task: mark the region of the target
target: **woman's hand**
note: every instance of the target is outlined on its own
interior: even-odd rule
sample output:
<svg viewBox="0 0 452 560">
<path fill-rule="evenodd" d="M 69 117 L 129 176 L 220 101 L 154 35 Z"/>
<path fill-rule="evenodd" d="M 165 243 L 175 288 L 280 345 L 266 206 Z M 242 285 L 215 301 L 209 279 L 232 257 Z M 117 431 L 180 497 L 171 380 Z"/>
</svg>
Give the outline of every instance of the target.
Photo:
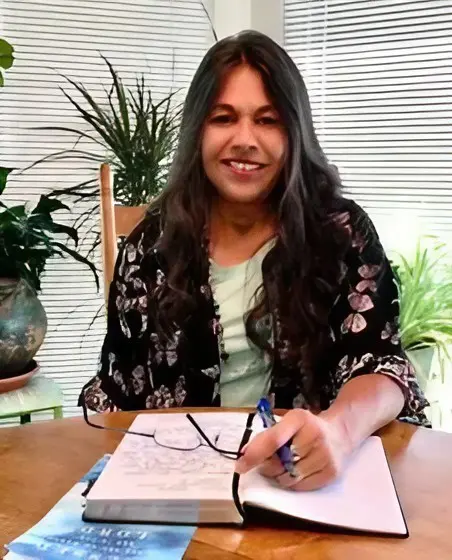
<svg viewBox="0 0 452 560">
<path fill-rule="evenodd" d="M 297 490 L 313 490 L 323 487 L 337 478 L 342 471 L 346 459 L 352 451 L 352 446 L 344 428 L 338 417 L 330 418 L 326 412 L 316 415 L 306 410 L 300 409 L 295 409 L 288 412 L 277 425 L 258 434 L 244 447 L 244 454 L 237 462 L 236 471 L 243 474 L 253 468 L 258 466 L 261 473 L 265 476 L 276 479 L 281 486 Z M 292 448 L 300 458 L 295 465 L 295 469 L 299 476 L 295 477 L 286 472 L 275 451 L 292 438 L 293 436 Z"/>
</svg>

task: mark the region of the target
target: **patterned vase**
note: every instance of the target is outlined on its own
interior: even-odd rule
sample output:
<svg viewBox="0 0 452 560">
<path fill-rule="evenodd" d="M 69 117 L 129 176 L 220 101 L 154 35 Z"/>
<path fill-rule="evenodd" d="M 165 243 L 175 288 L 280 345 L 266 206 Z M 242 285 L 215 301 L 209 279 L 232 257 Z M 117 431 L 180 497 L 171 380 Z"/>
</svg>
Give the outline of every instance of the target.
<svg viewBox="0 0 452 560">
<path fill-rule="evenodd" d="M 47 319 L 45 311 L 34 289 L 23 279 L 0 279 L 0 378 L 7 378 L 26 373 L 29 365 L 42 344 L 47 330 Z"/>
</svg>

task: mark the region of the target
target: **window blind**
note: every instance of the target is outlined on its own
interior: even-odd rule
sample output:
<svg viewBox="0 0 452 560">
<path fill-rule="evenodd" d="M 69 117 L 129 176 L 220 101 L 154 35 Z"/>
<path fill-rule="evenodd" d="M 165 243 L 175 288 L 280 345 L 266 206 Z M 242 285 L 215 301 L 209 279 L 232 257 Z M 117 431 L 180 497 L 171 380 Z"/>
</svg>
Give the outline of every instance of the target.
<svg viewBox="0 0 452 560">
<path fill-rule="evenodd" d="M 369 211 L 386 245 L 393 249 L 402 250 L 402 238 L 420 233 L 433 233 L 447 241 L 452 242 L 452 74 L 451 55 L 452 33 L 452 2 L 448 0 L 285 0 L 284 21 L 285 47 L 299 67 L 308 87 L 316 129 L 321 143 L 330 161 L 338 166 L 348 194 Z"/>
<path fill-rule="evenodd" d="M 36 202 L 41 194 L 56 189 L 74 185 L 97 174 L 97 167 L 75 160 L 49 161 L 22 173 L 23 169 L 44 156 L 73 146 L 75 138 L 65 133 L 34 130 L 35 127 L 46 125 L 79 127 L 83 130 L 89 130 L 58 87 L 63 86 L 76 100 L 82 101 L 61 75 L 82 83 L 98 101 L 105 99 L 104 87 L 108 90 L 111 83 L 107 67 L 99 54 L 106 56 L 121 76 L 125 86 L 133 88 L 136 76 L 144 73 L 156 99 L 180 87 L 179 100 L 183 99 L 187 87 L 202 57 L 214 39 L 201 2 L 197 0 L 135 0 L 131 1 L 101 0 L 0 0 L 0 35 L 12 43 L 16 52 L 16 62 L 7 74 L 4 87 L 0 92 L 1 102 L 0 161 L 3 166 L 17 168 L 10 177 L 4 197 L 9 203 Z M 91 271 L 70 259 L 53 259 L 48 265 L 40 298 L 46 308 L 49 324 L 46 340 L 37 357 L 44 374 L 56 380 L 62 387 L 65 399 L 65 415 L 81 414 L 75 403 L 82 385 L 96 373 L 100 349 L 105 331 L 102 293 L 97 293 Z M 57 214 L 60 221 L 71 224 L 86 206 L 72 205 L 71 214 L 62 211 Z M 92 224 L 87 224 L 82 250 L 87 249 L 93 241 L 89 234 Z M 82 140 L 78 145 L 79 149 L 94 148 Z M 100 254 L 95 257 L 100 266 Z"/>
</svg>

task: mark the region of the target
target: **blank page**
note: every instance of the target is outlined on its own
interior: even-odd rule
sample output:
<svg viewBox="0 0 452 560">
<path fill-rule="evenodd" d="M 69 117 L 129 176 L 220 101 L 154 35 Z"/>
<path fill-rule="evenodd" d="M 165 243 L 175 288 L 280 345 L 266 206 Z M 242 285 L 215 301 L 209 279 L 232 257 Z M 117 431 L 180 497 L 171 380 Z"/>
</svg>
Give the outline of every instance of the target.
<svg viewBox="0 0 452 560">
<path fill-rule="evenodd" d="M 263 477 L 255 469 L 243 476 L 240 485 L 240 497 L 245 503 L 290 515 L 297 518 L 329 525 L 356 530 L 401 535 L 407 535 L 407 529 L 398 500 L 380 437 L 371 436 L 363 444 L 352 456 L 340 479 L 326 487 L 315 491 L 303 492 L 283 489 L 274 482 Z"/>
</svg>

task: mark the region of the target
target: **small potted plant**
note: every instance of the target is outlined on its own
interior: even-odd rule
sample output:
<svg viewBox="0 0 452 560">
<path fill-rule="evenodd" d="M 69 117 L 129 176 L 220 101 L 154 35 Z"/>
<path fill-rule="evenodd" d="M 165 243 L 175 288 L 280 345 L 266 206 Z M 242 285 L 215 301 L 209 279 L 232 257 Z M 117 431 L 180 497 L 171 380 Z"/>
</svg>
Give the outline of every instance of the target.
<svg viewBox="0 0 452 560">
<path fill-rule="evenodd" d="M 19 376 L 23 378 L 37 367 L 33 359 L 44 339 L 47 327 L 46 313 L 37 295 L 41 287 L 40 281 L 48 259 L 55 256 L 69 256 L 89 267 L 93 273 L 98 287 L 99 281 L 95 266 L 86 258 L 77 252 L 78 235 L 75 229 L 55 221 L 52 214 L 56 211 L 69 208 L 59 200 L 43 195 L 33 209 L 28 209 L 25 204 L 9 207 L 0 200 L 0 382 Z M 0 178 L 0 196 L 4 191 L 7 176 L 10 170 L 3 168 Z M 74 248 L 68 247 L 68 237 L 76 244 Z"/>
<path fill-rule="evenodd" d="M 450 252 L 445 244 L 441 243 L 434 236 L 418 241 L 413 257 L 409 259 L 398 253 L 393 265 L 399 297 L 400 311 L 399 319 L 401 342 L 416 370 L 419 382 L 432 406 L 442 406 L 440 401 L 449 398 L 448 408 L 452 408 L 452 394 L 448 395 L 444 389 L 447 382 L 447 365 L 451 365 L 452 331 L 452 268 Z M 432 368 L 432 362 L 435 352 L 438 359 L 439 368 Z"/>
<path fill-rule="evenodd" d="M 54 221 L 52 214 L 60 209 L 69 209 L 60 200 L 46 196 L 42 196 L 33 210 L 28 210 L 25 204 L 9 207 L 0 200 L 0 392 L 18 387 L 25 383 L 38 368 L 33 358 L 43 342 L 47 328 L 47 320 L 45 311 L 37 295 L 40 288 L 40 279 L 44 271 L 47 260 L 52 257 L 68 255 L 90 267 L 99 286 L 98 276 L 93 264 L 77 252 L 78 235 L 76 230 Z M 14 64 L 14 48 L 5 40 L 0 38 L 0 87 L 4 85 L 3 72 Z M 6 186 L 7 178 L 12 169 L 0 167 L 0 197 Z M 68 247 L 66 243 L 68 237 L 75 242 L 75 250 Z"/>
<path fill-rule="evenodd" d="M 127 88 L 123 85 L 120 75 L 106 58 L 102 56 L 110 72 L 111 86 L 103 103 L 99 102 L 85 86 L 67 77 L 65 78 L 77 95 L 72 95 L 63 89 L 64 94 L 80 118 L 80 125 L 74 127 L 46 126 L 37 128 L 50 133 L 61 132 L 74 134 L 74 147 L 50 154 L 33 163 L 25 170 L 48 161 L 60 161 L 75 160 L 85 162 L 87 169 L 96 164 L 92 179 L 73 186 L 55 190 L 50 194 L 76 202 L 82 201 L 91 203 L 90 207 L 78 216 L 73 226 L 79 230 L 99 214 L 99 192 L 98 169 L 101 164 L 107 163 L 112 176 L 112 186 L 115 204 L 124 207 L 129 215 L 135 215 L 138 223 L 153 198 L 165 187 L 173 154 L 178 140 L 178 133 L 181 114 L 181 103 L 176 101 L 178 90 L 170 92 L 157 101 L 144 76 L 137 77 L 135 87 Z M 92 229 L 96 234 L 89 254 L 100 244 L 100 231 L 96 222 Z M 91 148 L 82 151 L 78 146 L 80 140 L 87 141 Z"/>
</svg>

